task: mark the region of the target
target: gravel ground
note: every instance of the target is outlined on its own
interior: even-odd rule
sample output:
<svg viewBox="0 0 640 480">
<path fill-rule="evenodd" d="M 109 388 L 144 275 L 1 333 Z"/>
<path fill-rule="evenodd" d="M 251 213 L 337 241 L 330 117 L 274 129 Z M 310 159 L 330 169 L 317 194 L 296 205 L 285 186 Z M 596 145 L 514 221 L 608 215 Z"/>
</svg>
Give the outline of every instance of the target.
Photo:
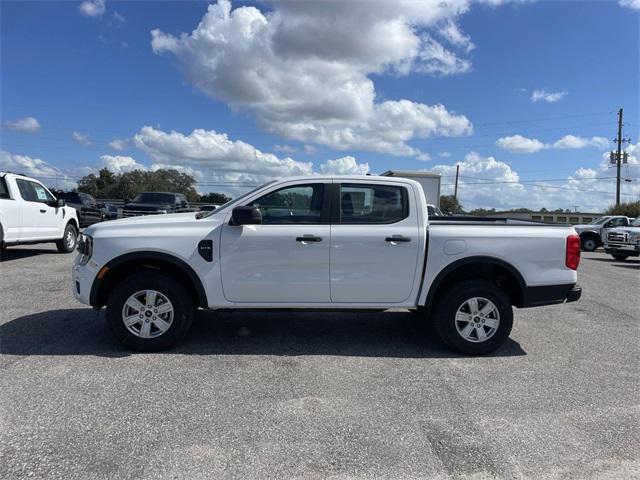
<svg viewBox="0 0 640 480">
<path fill-rule="evenodd" d="M 578 303 L 516 311 L 512 340 L 492 356 L 480 358 L 461 357 L 447 351 L 434 339 L 430 328 L 406 310 L 375 314 L 301 313 L 199 313 L 188 337 L 173 351 L 157 354 L 135 354 L 122 349 L 111 336 L 102 316 L 74 301 L 69 292 L 71 256 L 54 253 L 53 247 L 11 247 L 0 265 L 0 413 L 0 478 L 131 479 L 406 478 L 640 478 L 639 375 L 640 263 L 636 258 L 620 263 L 600 252 L 585 254 L 578 274 L 584 297 Z"/>
</svg>

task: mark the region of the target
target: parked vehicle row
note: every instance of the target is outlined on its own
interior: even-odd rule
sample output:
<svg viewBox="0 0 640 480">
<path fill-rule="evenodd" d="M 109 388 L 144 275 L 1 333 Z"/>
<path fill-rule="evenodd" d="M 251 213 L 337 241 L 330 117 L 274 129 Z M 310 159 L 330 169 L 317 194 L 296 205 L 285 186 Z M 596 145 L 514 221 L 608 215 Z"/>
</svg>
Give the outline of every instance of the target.
<svg viewBox="0 0 640 480">
<path fill-rule="evenodd" d="M 582 249 L 586 251 L 592 251 L 603 245 L 607 230 L 612 228 L 625 227 L 629 225 L 631 221 L 628 217 L 620 215 L 612 215 L 599 217 L 589 224 L 574 225 L 575 229 L 580 236 Z"/>
<path fill-rule="evenodd" d="M 625 260 L 629 257 L 635 257 L 640 256 L 640 216 L 632 221 L 628 227 L 613 228 L 607 231 L 605 239 L 604 248 L 605 252 L 611 255 L 617 260 Z"/>
<path fill-rule="evenodd" d="M 180 193 L 164 192 L 142 192 L 135 197 L 132 201 L 125 200 L 125 204 L 123 210 L 123 216 L 127 217 L 157 214 L 166 214 L 182 212 L 190 212 L 195 210 L 191 209 L 185 195 Z"/>
<path fill-rule="evenodd" d="M 66 205 L 64 199 L 58 199 L 40 182 L 32 178 L 16 174 L 0 172 L 0 246 L 1 250 L 10 245 L 55 242 L 59 251 L 63 253 L 72 252 L 75 248 L 80 225 L 76 209 Z"/>
<path fill-rule="evenodd" d="M 131 348 L 148 351 L 166 348 L 176 343 L 189 328 L 195 308 L 224 309 L 279 309 L 384 310 L 390 308 L 408 308 L 432 317 L 438 334 L 448 346 L 463 353 L 484 354 L 497 349 L 511 333 L 514 307 L 522 308 L 576 301 L 581 295 L 576 272 L 580 259 L 580 239 L 572 227 L 514 220 L 428 216 L 426 199 L 419 183 L 405 178 L 374 176 L 316 176 L 285 179 L 266 184 L 212 211 L 145 216 L 94 224 L 82 234 L 72 274 L 74 296 L 82 303 L 98 308 L 106 306 L 108 323 L 117 339 Z"/>
<path fill-rule="evenodd" d="M 67 205 L 76 209 L 81 228 L 85 227 L 101 221 L 114 219 L 118 217 L 118 209 L 114 205 L 97 202 L 95 198 L 89 194 L 80 192 L 74 192 L 54 191 L 55 196 L 59 199 L 64 199 Z"/>
</svg>

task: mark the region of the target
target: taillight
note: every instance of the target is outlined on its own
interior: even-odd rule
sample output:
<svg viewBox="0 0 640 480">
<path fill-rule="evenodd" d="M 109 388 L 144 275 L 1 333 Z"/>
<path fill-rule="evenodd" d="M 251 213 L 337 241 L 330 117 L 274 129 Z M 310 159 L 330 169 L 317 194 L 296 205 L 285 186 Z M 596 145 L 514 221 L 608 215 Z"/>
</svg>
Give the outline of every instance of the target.
<svg viewBox="0 0 640 480">
<path fill-rule="evenodd" d="M 566 240 L 566 257 L 565 261 L 566 267 L 573 270 L 577 270 L 580 260 L 581 243 L 579 235 L 569 235 Z"/>
</svg>

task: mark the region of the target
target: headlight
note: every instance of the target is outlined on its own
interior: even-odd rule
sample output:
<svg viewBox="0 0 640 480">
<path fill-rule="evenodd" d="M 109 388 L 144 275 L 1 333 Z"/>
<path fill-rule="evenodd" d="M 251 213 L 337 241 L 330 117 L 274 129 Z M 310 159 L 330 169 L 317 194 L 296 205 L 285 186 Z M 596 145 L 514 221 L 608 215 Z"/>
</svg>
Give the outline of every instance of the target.
<svg viewBox="0 0 640 480">
<path fill-rule="evenodd" d="M 88 262 L 92 255 L 93 251 L 93 239 L 91 236 L 84 234 L 80 234 L 77 244 L 77 250 L 81 256 L 80 262 L 83 266 Z"/>
<path fill-rule="evenodd" d="M 631 243 L 640 243 L 640 235 L 636 234 L 633 234 L 629 236 L 629 239 Z"/>
</svg>

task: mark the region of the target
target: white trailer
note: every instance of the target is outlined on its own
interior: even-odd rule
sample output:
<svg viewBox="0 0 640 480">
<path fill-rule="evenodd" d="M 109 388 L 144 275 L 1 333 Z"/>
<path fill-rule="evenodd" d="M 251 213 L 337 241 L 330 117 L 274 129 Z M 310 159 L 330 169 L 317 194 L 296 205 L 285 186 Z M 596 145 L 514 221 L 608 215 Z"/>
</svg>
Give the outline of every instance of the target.
<svg viewBox="0 0 640 480">
<path fill-rule="evenodd" d="M 428 172 L 416 171 L 396 171 L 390 170 L 381 174 L 381 176 L 398 177 L 406 178 L 414 180 L 421 184 L 428 204 L 435 205 L 438 209 L 440 206 L 440 196 L 441 176 L 442 175 Z"/>
</svg>

